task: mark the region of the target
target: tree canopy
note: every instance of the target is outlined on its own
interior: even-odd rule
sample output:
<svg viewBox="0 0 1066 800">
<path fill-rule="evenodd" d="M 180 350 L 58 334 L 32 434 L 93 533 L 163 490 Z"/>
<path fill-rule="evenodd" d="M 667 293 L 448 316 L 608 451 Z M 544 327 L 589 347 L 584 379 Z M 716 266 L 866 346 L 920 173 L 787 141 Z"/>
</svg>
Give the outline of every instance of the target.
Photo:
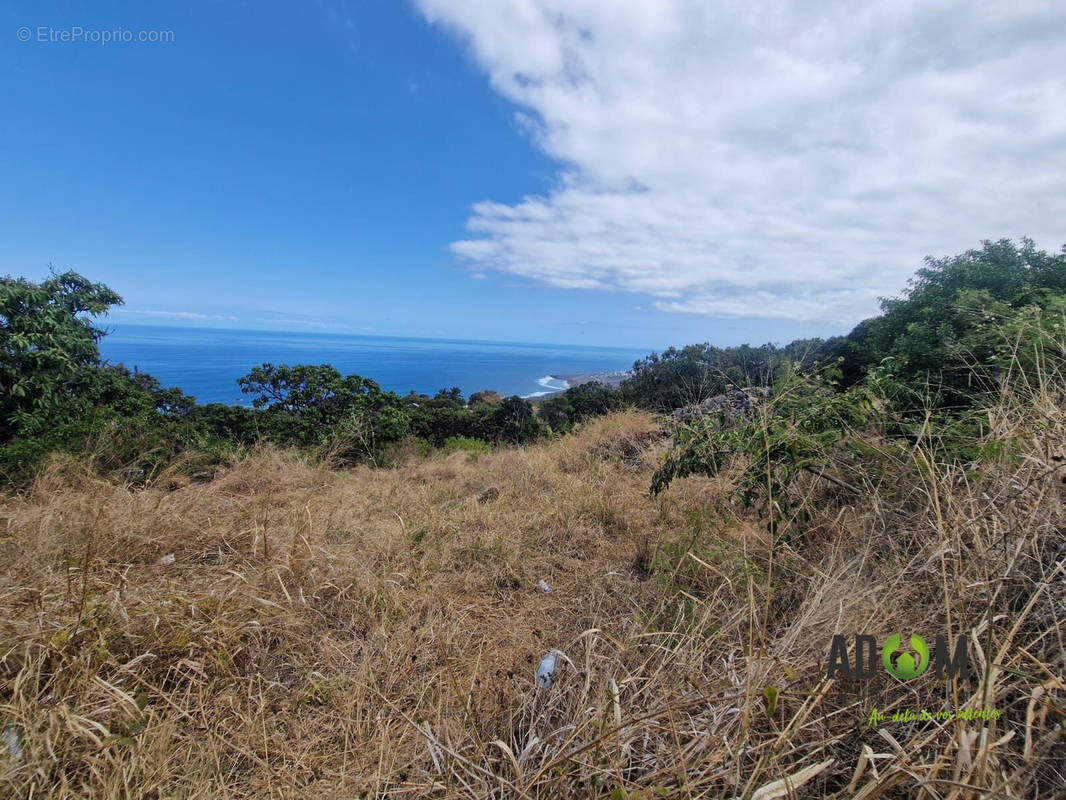
<svg viewBox="0 0 1066 800">
<path fill-rule="evenodd" d="M 106 286 L 92 282 L 73 272 L 64 272 L 36 284 L 22 278 L 3 277 L 0 281 L 0 426 L 0 442 L 7 442 L 19 431 L 32 430 L 46 424 L 48 418 L 83 389 L 85 370 L 97 364 L 99 359 L 97 343 L 105 332 L 93 324 L 92 317 L 105 313 L 111 306 L 122 303 L 121 297 Z"/>
</svg>

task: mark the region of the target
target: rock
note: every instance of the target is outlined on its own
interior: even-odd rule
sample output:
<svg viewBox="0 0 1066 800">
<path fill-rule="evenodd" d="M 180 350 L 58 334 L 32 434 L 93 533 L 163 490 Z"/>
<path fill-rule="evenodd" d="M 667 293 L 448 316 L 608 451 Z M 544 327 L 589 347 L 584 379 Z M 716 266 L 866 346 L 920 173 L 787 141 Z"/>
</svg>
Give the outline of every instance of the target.
<svg viewBox="0 0 1066 800">
<path fill-rule="evenodd" d="M 741 389 L 732 388 L 721 394 L 709 398 L 702 403 L 675 409 L 669 416 L 675 422 L 681 424 L 691 424 L 709 416 L 721 418 L 725 425 L 735 424 L 740 418 L 750 418 L 759 404 L 770 397 L 770 390 L 763 387 L 748 387 Z"/>
</svg>

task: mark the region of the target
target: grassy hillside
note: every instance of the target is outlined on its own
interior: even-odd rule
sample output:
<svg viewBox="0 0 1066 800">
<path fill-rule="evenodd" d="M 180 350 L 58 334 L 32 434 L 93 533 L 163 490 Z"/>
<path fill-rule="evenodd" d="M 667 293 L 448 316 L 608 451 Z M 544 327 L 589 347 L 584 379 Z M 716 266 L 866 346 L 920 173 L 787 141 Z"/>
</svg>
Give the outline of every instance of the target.
<svg viewBox="0 0 1066 800">
<path fill-rule="evenodd" d="M 145 490 L 125 489 L 72 461 L 54 460 L 28 491 L 0 500 L 0 714 L 7 750 L 0 748 L 0 792 L 22 797 L 758 797 L 1037 797 L 1062 787 L 1064 548 L 1063 472 L 1066 426 L 1061 387 L 1050 382 L 1022 397 L 1007 394 L 982 422 L 981 459 L 945 462 L 930 439 L 892 453 L 878 431 L 856 432 L 886 457 L 843 486 L 806 473 L 798 480 L 805 520 L 789 538 L 772 541 L 757 511 L 728 500 L 740 462 L 712 478 L 684 477 L 653 498 L 648 485 L 669 444 L 653 416 L 629 411 L 591 421 L 571 435 L 533 446 L 486 453 L 440 452 L 387 469 L 326 470 L 286 452 L 264 449 L 221 469 L 209 483 L 189 484 L 178 474 Z M 832 633 L 970 633 L 972 681 L 947 684 L 928 673 L 905 684 L 882 672 L 862 690 L 823 679 Z M 998 708 L 997 722 L 912 720 L 867 727 L 871 710 Z M 537 690 L 533 671 L 552 647 L 564 653 L 551 687 Z"/>
</svg>

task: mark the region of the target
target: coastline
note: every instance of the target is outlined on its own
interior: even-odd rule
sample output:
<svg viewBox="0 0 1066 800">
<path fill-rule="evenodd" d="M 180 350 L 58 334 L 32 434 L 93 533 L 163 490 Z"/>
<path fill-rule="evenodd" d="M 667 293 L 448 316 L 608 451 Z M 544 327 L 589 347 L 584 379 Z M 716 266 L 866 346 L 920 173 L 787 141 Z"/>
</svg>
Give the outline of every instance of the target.
<svg viewBox="0 0 1066 800">
<path fill-rule="evenodd" d="M 598 382 L 608 386 L 617 388 L 622 382 L 632 374 L 630 370 L 612 370 L 604 372 L 557 374 L 552 374 L 540 379 L 538 383 L 546 388 L 546 391 L 532 393 L 522 397 L 533 402 L 550 398 L 563 393 L 570 388 L 587 383 Z M 552 382 L 561 383 L 563 386 L 551 386 Z"/>
<path fill-rule="evenodd" d="M 591 382 L 599 382 L 609 386 L 616 387 L 632 375 L 632 370 L 611 370 L 613 371 L 555 375 L 554 377 L 567 383 L 567 388 Z"/>
<path fill-rule="evenodd" d="M 535 400 L 540 399 L 562 393 L 571 387 L 571 383 L 564 379 L 563 377 L 550 374 L 538 379 L 537 383 L 545 389 L 520 396 L 524 399 Z"/>
</svg>

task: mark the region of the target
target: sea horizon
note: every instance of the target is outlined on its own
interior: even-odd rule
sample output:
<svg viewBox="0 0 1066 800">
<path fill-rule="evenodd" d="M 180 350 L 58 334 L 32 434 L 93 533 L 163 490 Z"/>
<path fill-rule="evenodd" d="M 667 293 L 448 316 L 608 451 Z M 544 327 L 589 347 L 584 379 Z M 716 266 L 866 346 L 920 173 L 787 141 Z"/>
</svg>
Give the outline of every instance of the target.
<svg viewBox="0 0 1066 800">
<path fill-rule="evenodd" d="M 410 391 L 431 395 L 457 385 L 465 396 L 480 390 L 494 390 L 505 396 L 539 397 L 567 389 L 567 382 L 555 376 L 603 373 L 630 369 L 634 362 L 653 351 L 641 348 L 405 336 L 384 334 L 224 328 L 108 322 L 106 335 L 100 342 L 101 356 L 106 362 L 153 375 L 166 387 L 176 386 L 202 403 L 218 402 L 249 406 L 252 398 L 242 394 L 236 380 L 260 364 L 330 364 L 345 375 L 354 373 L 375 381 L 382 389 L 403 395 Z"/>
</svg>

